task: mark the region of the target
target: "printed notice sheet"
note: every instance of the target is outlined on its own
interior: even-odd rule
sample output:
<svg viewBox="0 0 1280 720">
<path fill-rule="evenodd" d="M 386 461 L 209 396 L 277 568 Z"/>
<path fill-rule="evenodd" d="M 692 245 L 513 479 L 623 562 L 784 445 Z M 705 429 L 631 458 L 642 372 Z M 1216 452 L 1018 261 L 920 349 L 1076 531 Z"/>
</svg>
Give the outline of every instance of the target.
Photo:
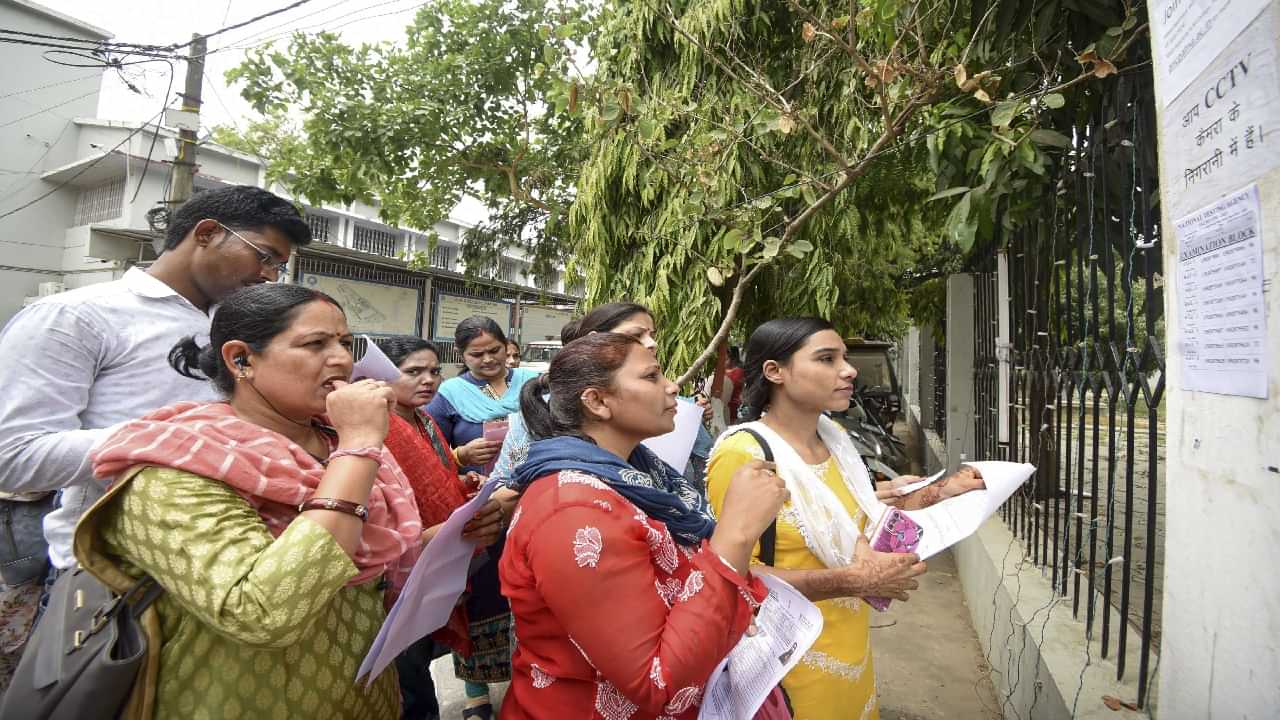
<svg viewBox="0 0 1280 720">
<path fill-rule="evenodd" d="M 790 585 L 771 575 L 759 574 L 760 579 L 769 587 L 769 595 L 759 609 L 756 618 L 757 633 L 753 636 L 744 636 L 712 674 L 707 685 L 698 720 L 750 720 L 773 689 L 815 642 L 824 625 L 820 610 Z"/>
<path fill-rule="evenodd" d="M 1280 166 L 1280 114 L 1280 74 L 1277 70 L 1277 45 L 1274 30 L 1277 8 L 1271 7 L 1224 51 L 1161 115 L 1160 151 L 1165 174 L 1161 189 L 1162 200 L 1174 218 L 1184 216 Z M 1136 136 L 1139 145 L 1146 140 Z"/>
<path fill-rule="evenodd" d="M 1258 187 L 1251 185 L 1178 220 L 1175 228 L 1178 244 L 1178 309 L 1182 331 L 1177 346 L 1183 361 L 1183 389 L 1262 398 L 1267 398 L 1266 320 L 1265 315 Z"/>
<path fill-rule="evenodd" d="M 1161 57 L 1157 67 L 1161 75 L 1160 91 L 1163 97 L 1163 105 L 1168 106 L 1225 49 L 1231 46 L 1237 37 L 1269 2 L 1265 0 L 1156 0 L 1149 11 L 1155 48 Z"/>
<path fill-rule="evenodd" d="M 471 561 L 476 545 L 462 537 L 463 529 L 499 486 L 496 480 L 484 484 L 474 498 L 453 512 L 423 551 L 413 568 L 397 601 L 388 614 L 357 674 L 357 680 L 367 675 L 369 684 L 401 653 L 419 639 L 443 627 L 466 586 Z"/>
<path fill-rule="evenodd" d="M 903 512 L 922 527 L 921 539 L 916 551 L 921 559 L 926 559 L 972 534 L 1033 474 L 1035 467 L 1029 464 L 998 461 L 964 462 L 977 469 L 984 479 L 985 489 L 975 490 L 944 500 L 924 509 Z M 868 530 L 875 526 L 869 523 Z"/>
</svg>

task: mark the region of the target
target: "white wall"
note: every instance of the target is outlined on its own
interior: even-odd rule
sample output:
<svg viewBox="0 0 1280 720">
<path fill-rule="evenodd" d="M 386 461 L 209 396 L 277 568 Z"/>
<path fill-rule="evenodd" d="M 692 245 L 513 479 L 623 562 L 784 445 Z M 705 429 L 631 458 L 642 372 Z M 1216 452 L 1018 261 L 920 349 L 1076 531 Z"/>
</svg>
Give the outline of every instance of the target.
<svg viewBox="0 0 1280 720">
<path fill-rule="evenodd" d="M 6 43 L 0 45 L 0 86 L 2 94 L 17 93 L 0 100 L 0 210 L 0 215 L 31 201 L 57 185 L 41 180 L 40 174 L 76 159 L 74 144 L 77 133 L 70 119 L 95 114 L 102 72 L 58 65 L 42 59 L 42 48 Z M 22 269 L 60 270 L 65 230 L 74 212 L 78 190 L 69 187 L 12 216 L 0 219 L 0 264 L 6 268 L 0 273 L 0 325 L 20 309 L 24 296 L 35 295 L 39 283 L 61 279 L 57 276 Z M 38 33 L 98 39 L 78 27 L 51 20 L 16 4 L 0 3 L 0 27 Z M 20 92 L 48 85 L 52 86 L 30 92 Z"/>
<path fill-rule="evenodd" d="M 1273 718 L 1280 714 L 1280 571 L 1280 423 L 1280 219 L 1280 173 L 1278 169 L 1260 179 L 1269 373 L 1269 400 L 1183 391 L 1183 369 L 1177 348 L 1182 329 L 1178 308 L 1177 243 L 1168 202 L 1164 203 L 1163 235 L 1168 333 L 1167 464 L 1168 490 L 1159 715 L 1160 719 Z M 1181 158 L 1168 156 L 1161 147 L 1161 186 L 1173 189 L 1183 182 Z M 1253 179 L 1239 178 L 1241 188 Z M 1273 23 L 1271 36 L 1280 38 Z"/>
</svg>

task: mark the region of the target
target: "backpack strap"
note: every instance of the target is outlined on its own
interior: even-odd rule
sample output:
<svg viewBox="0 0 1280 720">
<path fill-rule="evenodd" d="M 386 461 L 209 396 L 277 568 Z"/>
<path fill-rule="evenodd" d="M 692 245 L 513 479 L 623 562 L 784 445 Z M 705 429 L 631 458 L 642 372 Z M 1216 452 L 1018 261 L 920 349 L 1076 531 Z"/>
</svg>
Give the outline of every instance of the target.
<svg viewBox="0 0 1280 720">
<path fill-rule="evenodd" d="M 767 566 L 773 566 L 775 559 L 777 528 L 776 518 L 759 537 L 760 549 L 760 561 Z M 739 430 L 751 435 L 760 447 L 767 462 L 774 462 L 774 457 L 772 451 L 768 443 L 762 435 L 753 429 L 744 427 Z"/>
</svg>

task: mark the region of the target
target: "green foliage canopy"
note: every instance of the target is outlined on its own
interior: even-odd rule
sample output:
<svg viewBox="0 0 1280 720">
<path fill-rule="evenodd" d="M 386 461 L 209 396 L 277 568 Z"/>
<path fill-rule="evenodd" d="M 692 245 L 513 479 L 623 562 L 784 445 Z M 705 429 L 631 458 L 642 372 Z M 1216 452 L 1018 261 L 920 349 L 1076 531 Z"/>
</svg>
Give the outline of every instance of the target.
<svg viewBox="0 0 1280 720">
<path fill-rule="evenodd" d="M 582 147 L 580 125 L 571 113 L 546 112 L 545 99 L 563 86 L 591 24 L 584 6 L 570 2 L 431 0 L 417 14 L 402 44 L 347 46 L 335 34 L 295 35 L 284 49 L 268 48 L 254 52 L 228 78 L 243 83 L 242 93 L 269 121 L 250 130 L 244 144 L 271 148 L 270 175 L 312 202 L 376 202 L 385 221 L 426 230 L 446 216 L 465 194 L 474 194 L 496 211 L 505 243 L 494 245 L 490 228 L 479 228 L 481 241 L 463 247 L 470 271 L 496 264 L 504 244 L 520 244 L 532 256 L 534 277 L 548 277 L 564 259 L 564 213 L 573 196 L 573 182 Z"/>
</svg>

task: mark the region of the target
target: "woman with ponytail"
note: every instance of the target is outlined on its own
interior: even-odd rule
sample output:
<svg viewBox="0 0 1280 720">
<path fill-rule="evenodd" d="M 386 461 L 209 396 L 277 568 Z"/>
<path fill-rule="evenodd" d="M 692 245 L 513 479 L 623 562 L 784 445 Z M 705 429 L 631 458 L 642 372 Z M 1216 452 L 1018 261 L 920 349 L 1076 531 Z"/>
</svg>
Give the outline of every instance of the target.
<svg viewBox="0 0 1280 720">
<path fill-rule="evenodd" d="M 263 284 L 240 290 L 223 300 L 212 321 L 208 346 L 189 338 L 174 348 L 169 360 L 180 374 L 209 379 L 226 402 L 175 404 L 125 424 L 100 445 L 92 457 L 95 475 L 111 487 L 76 527 L 75 550 L 81 566 L 120 593 L 147 575 L 164 591 L 142 619 L 152 630 L 152 659 L 140 673 L 133 698 L 154 717 L 276 718 L 289 716 L 398 719 L 401 698 L 394 673 L 385 673 L 366 685 L 352 680 L 420 549 L 422 529 L 411 486 L 383 444 L 395 396 L 388 384 L 372 380 L 350 383 L 352 338 L 342 309 L 330 296 L 296 285 Z"/>
<path fill-rule="evenodd" d="M 718 524 L 703 499 L 679 474 L 639 443 L 673 430 L 677 387 L 664 377 L 653 353 L 632 336 L 598 332 L 569 343 L 554 357 L 547 375 L 524 388 L 521 401 L 524 418 L 535 440 L 511 482 L 522 495 L 511 524 L 501 568 L 502 587 L 512 605 L 518 642 L 513 661 L 513 680 L 500 714 L 504 720 L 580 718 L 696 719 L 706 680 L 747 629 L 753 610 L 768 592 L 748 568 L 751 547 L 786 498 L 780 482 L 765 463 L 749 463 L 736 474 L 728 488 Z"/>
<path fill-rule="evenodd" d="M 572 321 L 563 326 L 561 333 L 562 347 L 578 339 L 596 333 L 615 332 L 633 337 L 649 350 L 657 352 L 657 328 L 652 314 L 645 306 L 630 302 L 615 302 L 597 306 L 581 318 Z M 504 441 L 491 477 L 506 483 L 518 465 L 524 461 L 531 440 L 522 417 L 517 413 L 510 416 L 510 429 Z M 685 475 L 701 492 L 704 485 L 705 466 L 712 444 L 712 438 L 705 428 L 699 427 L 699 433 L 689 465 L 685 469 Z"/>
</svg>

